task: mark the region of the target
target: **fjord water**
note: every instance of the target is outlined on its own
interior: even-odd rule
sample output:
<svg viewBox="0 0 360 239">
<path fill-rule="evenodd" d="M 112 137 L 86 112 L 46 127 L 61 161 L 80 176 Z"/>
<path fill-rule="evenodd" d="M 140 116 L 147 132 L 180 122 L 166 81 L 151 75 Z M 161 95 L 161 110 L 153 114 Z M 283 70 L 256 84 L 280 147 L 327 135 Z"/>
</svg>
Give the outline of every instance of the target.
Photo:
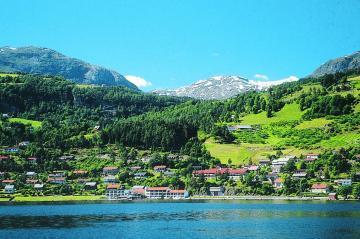
<svg viewBox="0 0 360 239">
<path fill-rule="evenodd" d="M 200 239 L 223 238 L 272 238 L 276 239 L 291 238 L 311 239 L 318 238 L 330 239 L 335 238 L 360 238 L 360 202 L 353 202 L 263 201 L 211 201 L 193 202 L 129 202 L 123 203 L 115 202 L 93 203 L 10 204 L 0 204 L 0 238 L 78 238 L 146 238 L 150 239 L 175 238 L 195 238 Z"/>
</svg>

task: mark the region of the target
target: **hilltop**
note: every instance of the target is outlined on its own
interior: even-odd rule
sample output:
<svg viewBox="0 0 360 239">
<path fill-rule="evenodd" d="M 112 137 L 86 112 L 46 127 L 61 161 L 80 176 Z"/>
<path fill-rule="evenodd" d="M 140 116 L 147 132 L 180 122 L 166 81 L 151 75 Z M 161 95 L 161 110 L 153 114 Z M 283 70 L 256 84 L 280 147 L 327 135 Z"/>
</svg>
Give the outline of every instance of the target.
<svg viewBox="0 0 360 239">
<path fill-rule="evenodd" d="M 77 83 L 116 86 L 123 86 L 134 90 L 138 90 L 136 86 L 130 82 L 123 76 L 117 72 L 100 66 L 94 65 L 78 59 L 66 56 L 52 49 L 42 47 L 27 46 L 23 47 L 0 47 L 0 72 L 17 72 L 44 75 L 57 76 L 61 76 L 69 80 Z"/>
<path fill-rule="evenodd" d="M 333 74 L 339 72 L 346 72 L 346 71 L 360 68 L 360 51 L 355 52 L 355 53 L 345 56 L 330 60 L 326 62 L 316 69 L 310 76 L 311 77 L 317 77 L 322 76 L 326 74 Z"/>
</svg>

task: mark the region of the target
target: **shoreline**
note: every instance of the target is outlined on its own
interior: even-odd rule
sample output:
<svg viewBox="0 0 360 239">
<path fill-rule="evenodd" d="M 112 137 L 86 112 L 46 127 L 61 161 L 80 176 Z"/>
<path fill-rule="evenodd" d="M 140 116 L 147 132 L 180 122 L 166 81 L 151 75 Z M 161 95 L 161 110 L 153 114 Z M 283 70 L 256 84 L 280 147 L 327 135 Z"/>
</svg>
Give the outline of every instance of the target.
<svg viewBox="0 0 360 239">
<path fill-rule="evenodd" d="M 327 197 L 323 196 L 315 197 L 284 196 L 256 196 L 251 195 L 247 196 L 193 196 L 188 198 L 182 199 L 140 199 L 136 200 L 120 199 L 110 200 L 103 196 L 48 196 L 28 197 L 20 196 L 16 197 L 11 200 L 0 200 L 0 204 L 23 203 L 28 203 L 35 202 L 33 203 L 50 202 L 152 202 L 170 202 L 193 201 L 220 201 L 222 200 L 226 201 L 235 200 L 244 201 L 248 200 L 257 201 L 255 200 L 262 201 L 359 201 L 359 199 L 349 199 L 331 200 Z"/>
</svg>

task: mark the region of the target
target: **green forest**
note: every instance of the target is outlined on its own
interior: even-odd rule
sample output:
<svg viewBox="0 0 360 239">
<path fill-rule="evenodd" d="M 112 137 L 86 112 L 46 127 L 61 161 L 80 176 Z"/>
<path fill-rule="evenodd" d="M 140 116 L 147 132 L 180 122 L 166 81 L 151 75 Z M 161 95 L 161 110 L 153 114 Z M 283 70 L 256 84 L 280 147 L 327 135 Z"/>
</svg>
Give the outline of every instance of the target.
<svg viewBox="0 0 360 239">
<path fill-rule="evenodd" d="M 165 186 L 178 189 L 185 188 L 193 195 L 206 194 L 211 186 L 224 186 L 228 195 L 258 194 L 263 195 L 311 195 L 311 184 L 324 183 L 344 197 L 358 198 L 360 194 L 360 108 L 360 69 L 343 73 L 338 73 L 317 78 L 306 78 L 272 87 L 267 91 L 250 91 L 226 100 L 197 100 L 189 98 L 168 97 L 135 91 L 122 87 L 103 87 L 91 85 L 79 85 L 58 77 L 23 74 L 3 74 L 0 78 L 0 156 L 0 169 L 2 179 L 14 180 L 19 195 L 46 195 L 103 194 L 106 186 L 101 175 L 104 166 L 115 166 L 120 169 L 116 181 L 129 188 L 134 185 Z M 234 181 L 227 175 L 218 175 L 214 178 L 194 177 L 193 173 L 197 168 L 206 169 L 217 167 L 237 168 L 258 165 L 261 160 L 270 160 L 270 164 L 255 172 L 250 172 L 239 181 Z M 39 193 L 26 183 L 26 172 L 35 171 L 39 182 L 46 182 L 49 174 L 58 170 L 64 171 L 68 183 L 59 185 L 47 185 L 45 190 Z M 284 184 L 278 189 L 267 182 L 272 160 L 288 155 L 295 156 L 278 173 Z M 79 170 L 86 171 L 86 178 L 99 184 L 96 190 L 87 192 L 82 184 L 78 183 L 79 176 L 73 173 Z M 139 167 L 148 177 L 136 180 L 131 167 Z M 167 175 L 153 171 L 156 165 L 166 165 L 171 173 Z M 352 179 L 352 186 L 338 186 L 334 180 Z M 309 163 L 304 161 L 307 155 L 312 153 L 319 155 L 319 159 Z M 306 171 L 306 177 L 299 180 L 290 176 L 299 171 Z M 231 130 L 231 126 L 247 125 L 249 130 Z M 73 155 L 75 160 L 58 160 L 62 155 Z M 30 164 L 27 158 L 37 158 L 37 164 Z"/>
</svg>

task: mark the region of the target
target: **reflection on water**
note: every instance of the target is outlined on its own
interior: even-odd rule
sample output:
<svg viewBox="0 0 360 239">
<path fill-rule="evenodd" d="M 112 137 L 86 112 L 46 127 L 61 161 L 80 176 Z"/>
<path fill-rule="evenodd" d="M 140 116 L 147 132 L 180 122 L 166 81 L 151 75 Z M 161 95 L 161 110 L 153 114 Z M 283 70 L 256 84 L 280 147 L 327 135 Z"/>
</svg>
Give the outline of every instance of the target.
<svg viewBox="0 0 360 239">
<path fill-rule="evenodd" d="M 104 229 L 107 233 L 107 238 L 169 238 L 169 232 L 172 238 L 184 238 L 185 234 L 189 238 L 244 238 L 248 237 L 257 238 L 360 238 L 360 204 L 355 202 L 351 203 L 294 203 L 274 204 L 270 202 L 264 203 L 225 203 L 143 203 L 111 204 L 60 204 L 0 206 L 0 238 L 8 238 L 4 235 L 16 238 L 29 238 L 35 230 L 39 238 L 63 238 L 76 236 L 78 238 L 99 238 L 104 236 Z"/>
</svg>

